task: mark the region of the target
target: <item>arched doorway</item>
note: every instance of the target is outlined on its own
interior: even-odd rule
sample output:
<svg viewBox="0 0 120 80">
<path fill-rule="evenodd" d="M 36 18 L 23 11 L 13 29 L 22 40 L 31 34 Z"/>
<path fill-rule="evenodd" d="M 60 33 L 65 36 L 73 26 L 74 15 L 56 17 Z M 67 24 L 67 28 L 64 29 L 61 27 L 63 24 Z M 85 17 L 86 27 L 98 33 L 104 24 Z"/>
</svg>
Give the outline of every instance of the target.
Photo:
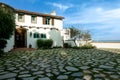
<svg viewBox="0 0 120 80">
<path fill-rule="evenodd" d="M 19 48 L 22 47 L 26 47 L 26 34 L 27 30 L 25 28 L 19 27 L 21 28 L 16 28 L 15 33 L 15 47 Z"/>
</svg>

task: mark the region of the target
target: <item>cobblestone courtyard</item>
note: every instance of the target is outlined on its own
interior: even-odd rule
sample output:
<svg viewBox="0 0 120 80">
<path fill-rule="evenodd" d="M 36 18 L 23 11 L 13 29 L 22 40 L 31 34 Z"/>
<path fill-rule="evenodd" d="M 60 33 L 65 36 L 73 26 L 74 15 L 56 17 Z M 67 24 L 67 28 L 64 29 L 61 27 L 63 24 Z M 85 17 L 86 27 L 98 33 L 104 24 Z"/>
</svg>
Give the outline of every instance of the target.
<svg viewBox="0 0 120 80">
<path fill-rule="evenodd" d="M 108 50 L 104 49 L 99 50 L 97 49 L 89 49 L 85 50 L 79 49 L 80 50 L 72 49 L 48 49 L 50 50 L 45 50 L 27 51 L 21 51 L 9 52 L 8 54 L 1 57 L 0 58 L 0 80 L 120 80 L 120 50 L 116 49 L 113 50 L 107 49 Z"/>
</svg>

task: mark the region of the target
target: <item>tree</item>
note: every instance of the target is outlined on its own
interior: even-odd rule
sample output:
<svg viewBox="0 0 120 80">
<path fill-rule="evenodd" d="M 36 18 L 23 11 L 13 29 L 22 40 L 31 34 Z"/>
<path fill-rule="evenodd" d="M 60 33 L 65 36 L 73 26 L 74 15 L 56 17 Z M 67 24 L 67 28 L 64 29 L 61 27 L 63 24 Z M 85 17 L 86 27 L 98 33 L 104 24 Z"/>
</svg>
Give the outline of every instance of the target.
<svg viewBox="0 0 120 80">
<path fill-rule="evenodd" d="M 76 38 L 78 36 L 80 37 L 82 36 L 82 31 L 72 26 L 70 29 L 70 34 L 72 39 L 73 38 L 73 41 L 74 41 L 75 45 L 77 46 L 77 45 L 75 41 L 76 41 Z M 74 38 L 73 37 L 74 37 Z"/>
<path fill-rule="evenodd" d="M 71 27 L 70 30 L 71 38 L 73 38 L 73 40 L 76 46 L 77 46 L 75 40 L 76 42 L 76 38 L 82 38 L 82 41 L 83 39 L 86 43 L 87 45 L 88 41 L 92 40 L 91 39 L 91 35 L 89 30 L 85 30 L 85 31 L 78 29 L 74 27 Z"/>
<path fill-rule="evenodd" d="M 90 32 L 91 31 L 87 30 L 83 32 L 83 40 L 87 42 L 86 43 L 90 40 L 91 40 L 91 37 Z"/>
<path fill-rule="evenodd" d="M 13 32 L 15 28 L 15 24 L 14 11 L 12 8 L 1 3 L 0 6 L 0 53 L 2 53 L 4 48 L 5 48 L 7 43 L 7 39 L 9 39 L 13 33 Z"/>
<path fill-rule="evenodd" d="M 82 33 L 82 31 L 72 26 L 73 27 L 68 28 L 70 29 L 70 32 L 71 36 L 70 34 L 71 38 L 76 36 L 77 35 L 81 35 Z"/>
</svg>

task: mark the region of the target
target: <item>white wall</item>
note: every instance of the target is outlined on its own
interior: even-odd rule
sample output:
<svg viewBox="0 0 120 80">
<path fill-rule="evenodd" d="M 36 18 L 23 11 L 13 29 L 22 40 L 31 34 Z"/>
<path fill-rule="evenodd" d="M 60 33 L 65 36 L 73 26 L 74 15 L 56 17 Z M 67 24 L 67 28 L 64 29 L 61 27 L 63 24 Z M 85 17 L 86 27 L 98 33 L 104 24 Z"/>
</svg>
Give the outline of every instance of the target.
<svg viewBox="0 0 120 80">
<path fill-rule="evenodd" d="M 34 26 L 38 27 L 42 26 L 42 17 L 37 17 L 37 23 L 31 23 L 31 15 L 24 15 L 24 22 L 19 22 L 18 19 L 18 14 L 16 14 L 16 20 L 15 20 L 17 25 L 24 26 Z"/>
<path fill-rule="evenodd" d="M 46 34 L 46 39 L 52 39 L 53 41 L 53 46 L 63 46 L 63 43 L 60 31 L 56 30 L 44 29 L 40 29 L 32 28 L 28 30 L 27 31 L 27 47 L 29 48 L 30 43 L 32 46 L 32 48 L 37 48 L 37 46 L 36 41 L 40 38 L 34 38 L 33 35 L 35 33 L 39 33 L 39 34 L 43 33 Z M 32 32 L 32 36 L 30 38 L 30 32 Z"/>
<path fill-rule="evenodd" d="M 64 29 L 63 28 L 63 21 L 59 19 L 54 19 L 54 27 L 59 29 L 60 30 Z"/>
<path fill-rule="evenodd" d="M 4 52 L 7 52 L 11 50 L 12 48 L 13 50 L 14 44 L 14 36 L 13 34 L 9 40 L 7 40 L 7 44 L 5 48 L 4 47 Z"/>
<path fill-rule="evenodd" d="M 71 38 L 70 35 L 70 29 L 63 29 L 61 33 L 62 33 L 63 38 L 64 42 L 65 40 L 69 40 Z"/>
<path fill-rule="evenodd" d="M 57 30 L 51 30 L 47 33 L 49 34 L 49 38 L 53 40 L 53 46 L 58 47 L 63 47 L 63 42 L 61 34 L 61 32 Z"/>
<path fill-rule="evenodd" d="M 98 42 L 94 43 L 96 42 L 92 43 L 94 45 L 98 48 L 116 48 L 120 49 L 120 43 L 104 43 L 100 42 L 96 43 Z"/>
<path fill-rule="evenodd" d="M 54 19 L 54 25 L 51 24 L 51 20 L 50 23 L 50 25 L 44 25 L 43 22 L 43 18 L 39 16 L 37 16 L 37 23 L 31 23 L 31 15 L 24 15 L 24 22 L 19 22 L 18 19 L 18 14 L 16 14 L 16 18 L 15 22 L 16 20 L 16 25 L 23 26 L 32 26 L 37 27 L 50 28 L 56 28 L 60 30 L 64 29 L 63 28 L 63 21 L 59 19 Z"/>
</svg>

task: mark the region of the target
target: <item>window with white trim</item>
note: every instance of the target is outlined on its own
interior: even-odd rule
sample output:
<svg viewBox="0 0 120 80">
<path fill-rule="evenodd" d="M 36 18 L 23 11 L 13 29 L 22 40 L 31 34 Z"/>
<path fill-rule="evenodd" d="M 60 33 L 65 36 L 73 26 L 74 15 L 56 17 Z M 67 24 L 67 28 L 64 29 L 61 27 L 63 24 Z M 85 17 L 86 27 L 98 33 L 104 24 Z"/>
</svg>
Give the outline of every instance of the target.
<svg viewBox="0 0 120 80">
<path fill-rule="evenodd" d="M 46 34 L 40 34 L 40 38 L 46 38 Z"/>
<path fill-rule="evenodd" d="M 24 14 L 18 14 L 18 21 L 20 22 L 24 22 Z"/>
<path fill-rule="evenodd" d="M 34 35 L 34 38 L 39 38 L 40 36 L 40 34 L 38 33 L 34 33 L 33 37 Z"/>
<path fill-rule="evenodd" d="M 31 22 L 33 23 L 37 23 L 37 17 L 35 16 L 31 16 Z"/>
</svg>

